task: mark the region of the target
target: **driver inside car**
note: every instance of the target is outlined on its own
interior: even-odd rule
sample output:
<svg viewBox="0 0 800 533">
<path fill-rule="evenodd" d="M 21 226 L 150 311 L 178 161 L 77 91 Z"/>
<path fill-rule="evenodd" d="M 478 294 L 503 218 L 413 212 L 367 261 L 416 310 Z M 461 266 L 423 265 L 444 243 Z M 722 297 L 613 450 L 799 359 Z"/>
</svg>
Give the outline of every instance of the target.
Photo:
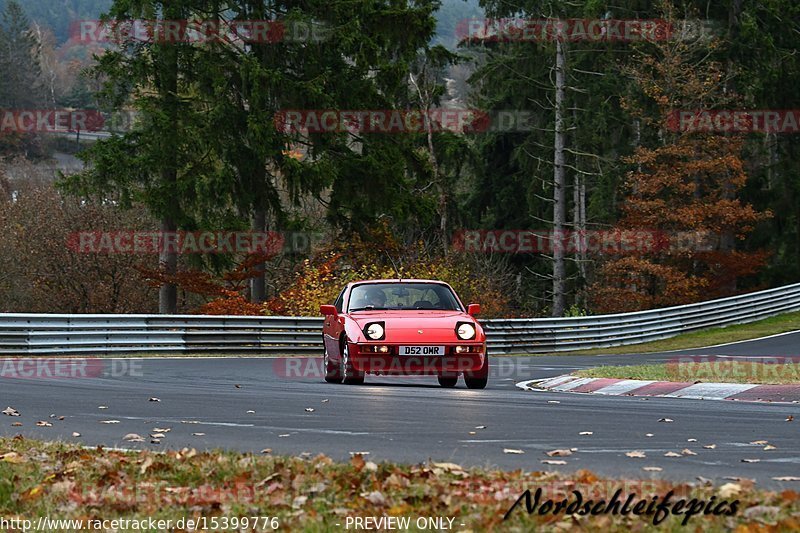
<svg viewBox="0 0 800 533">
<path fill-rule="evenodd" d="M 372 288 L 367 291 L 365 296 L 366 306 L 371 306 L 375 308 L 380 308 L 385 307 L 386 297 L 384 291 L 380 289 L 376 288 Z"/>
</svg>

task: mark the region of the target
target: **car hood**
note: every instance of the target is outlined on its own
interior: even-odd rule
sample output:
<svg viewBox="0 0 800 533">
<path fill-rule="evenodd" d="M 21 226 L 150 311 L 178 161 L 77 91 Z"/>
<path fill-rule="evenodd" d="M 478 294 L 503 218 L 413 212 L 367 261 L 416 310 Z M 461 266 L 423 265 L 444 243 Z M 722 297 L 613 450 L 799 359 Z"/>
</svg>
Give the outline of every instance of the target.
<svg viewBox="0 0 800 533">
<path fill-rule="evenodd" d="M 387 341 L 396 340 L 405 333 L 412 332 L 418 336 L 418 329 L 427 332 L 440 331 L 453 332 L 458 322 L 466 322 L 477 323 L 473 317 L 465 313 L 457 311 L 408 310 L 410 311 L 374 311 L 358 312 L 348 315 L 361 331 L 367 324 L 378 321 L 384 321 L 386 328 Z"/>
</svg>

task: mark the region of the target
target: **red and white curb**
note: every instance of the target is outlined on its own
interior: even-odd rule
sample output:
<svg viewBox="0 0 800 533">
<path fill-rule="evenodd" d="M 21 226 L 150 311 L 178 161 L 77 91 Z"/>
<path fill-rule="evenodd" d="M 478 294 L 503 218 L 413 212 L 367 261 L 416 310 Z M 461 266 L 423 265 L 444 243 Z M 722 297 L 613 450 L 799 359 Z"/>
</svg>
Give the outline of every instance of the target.
<svg viewBox="0 0 800 533">
<path fill-rule="evenodd" d="M 522 390 L 537 390 L 557 392 L 588 393 L 616 396 L 633 396 L 679 398 L 711 400 L 728 400 L 754 402 L 787 403 L 800 403 L 800 385 L 770 385 L 719 383 L 666 382 L 625 379 L 597 378 L 584 378 L 569 374 L 551 378 L 519 382 L 515 385 Z"/>
</svg>

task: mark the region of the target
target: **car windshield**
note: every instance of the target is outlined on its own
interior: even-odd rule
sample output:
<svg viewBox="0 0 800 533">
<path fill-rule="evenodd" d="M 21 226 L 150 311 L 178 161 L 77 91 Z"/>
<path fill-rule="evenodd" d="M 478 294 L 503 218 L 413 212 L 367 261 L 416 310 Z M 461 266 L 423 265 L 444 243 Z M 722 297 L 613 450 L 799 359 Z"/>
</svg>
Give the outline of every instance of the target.
<svg viewBox="0 0 800 533">
<path fill-rule="evenodd" d="M 450 288 L 444 285 L 432 283 L 371 283 L 354 286 L 351 293 L 348 308 L 350 312 L 372 310 L 461 310 L 458 301 Z"/>
</svg>

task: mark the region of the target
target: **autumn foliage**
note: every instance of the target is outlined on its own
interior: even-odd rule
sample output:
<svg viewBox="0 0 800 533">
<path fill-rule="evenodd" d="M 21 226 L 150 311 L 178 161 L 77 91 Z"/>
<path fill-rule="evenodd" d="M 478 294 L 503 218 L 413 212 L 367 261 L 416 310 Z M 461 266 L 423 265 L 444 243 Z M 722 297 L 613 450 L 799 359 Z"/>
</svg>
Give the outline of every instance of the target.
<svg viewBox="0 0 800 533">
<path fill-rule="evenodd" d="M 394 279 L 398 278 L 437 279 L 451 284 L 464 303 L 481 303 L 483 315 L 487 317 L 508 315 L 509 309 L 508 292 L 501 285 L 502 281 L 484 271 L 468 256 L 458 254 L 442 255 L 430 252 L 421 242 L 405 250 L 386 228 L 380 226 L 373 231 L 372 239 L 366 241 L 355 235 L 347 242 L 342 242 L 303 262 L 293 283 L 276 297 L 268 301 L 265 306 L 267 314 L 306 316 L 315 316 L 319 314 L 319 304 L 331 304 L 347 282 L 366 279 Z"/>
<path fill-rule="evenodd" d="M 740 244 L 759 222 L 770 216 L 770 212 L 759 212 L 737 197 L 748 179 L 742 158 L 743 140 L 741 135 L 688 131 L 669 132 L 667 125 L 674 110 L 731 106 L 737 97 L 725 87 L 725 74 L 718 64 L 702 61 L 692 62 L 693 51 L 689 45 L 680 42 L 655 44 L 656 53 L 643 56 L 638 65 L 626 71 L 644 96 L 643 101 L 627 100 L 625 106 L 634 118 L 651 132 L 657 132 L 649 146 L 641 146 L 625 161 L 632 167 L 624 182 L 625 197 L 621 205 L 620 228 L 658 230 L 673 242 L 664 248 L 635 250 L 624 258 L 608 261 L 598 268 L 597 279 L 589 291 L 595 312 L 622 312 L 681 304 L 734 294 L 738 289 L 738 281 L 759 271 L 769 255 L 763 250 L 743 250 Z M 680 242 L 686 236 L 695 237 L 687 242 Z"/>
</svg>

